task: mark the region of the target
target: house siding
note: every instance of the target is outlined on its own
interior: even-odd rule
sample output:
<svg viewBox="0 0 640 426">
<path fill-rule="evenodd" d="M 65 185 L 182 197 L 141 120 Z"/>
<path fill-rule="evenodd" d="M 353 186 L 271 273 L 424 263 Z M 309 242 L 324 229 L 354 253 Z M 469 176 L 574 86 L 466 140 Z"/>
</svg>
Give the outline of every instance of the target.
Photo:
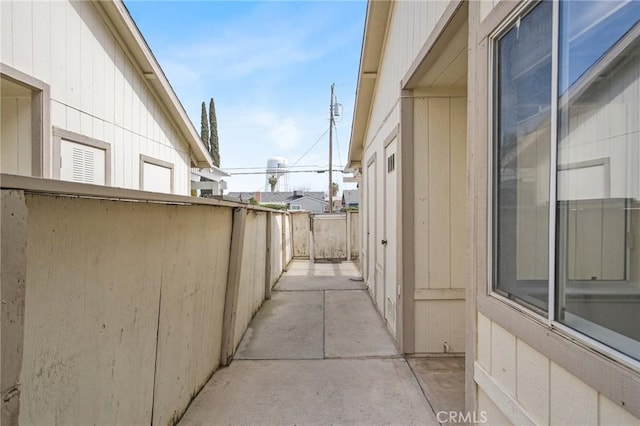
<svg viewBox="0 0 640 426">
<path fill-rule="evenodd" d="M 112 178 L 108 185 L 139 190 L 139 158 L 140 154 L 173 164 L 175 177 L 174 192 L 178 194 L 188 194 L 190 185 L 190 156 L 188 144 L 180 134 L 150 88 L 137 64 L 132 60 L 128 50 L 110 28 L 100 6 L 90 2 L 29 2 L 12 1 L 1 3 L 3 24 L 2 31 L 1 62 L 50 85 L 50 99 L 51 125 L 111 144 L 112 150 Z M 44 160 L 49 162 L 49 170 L 56 170 L 58 159 L 52 157 Z"/>
<path fill-rule="evenodd" d="M 509 424 L 520 423 L 524 420 L 536 425 L 559 424 L 603 424 L 640 425 L 640 420 L 535 349 L 479 312 L 478 317 L 478 335 L 479 349 L 476 365 L 476 376 L 483 375 L 485 379 L 478 380 L 478 390 L 477 411 L 486 413 L 489 424 L 502 424 L 507 420 Z"/>
<path fill-rule="evenodd" d="M 491 266 L 488 227 L 491 218 L 489 185 L 491 173 L 487 160 L 491 149 L 489 108 L 491 97 L 489 82 L 491 78 L 489 36 L 522 2 L 488 1 L 470 2 L 469 26 L 469 111 L 468 128 L 468 199 L 469 213 L 467 219 L 469 259 L 468 292 L 475 297 L 468 305 L 467 354 L 467 408 L 486 413 L 488 424 L 581 424 L 602 424 L 640 425 L 640 406 L 638 402 L 640 372 L 636 364 L 624 361 L 612 351 L 607 354 L 576 334 L 548 325 L 547 320 L 490 292 L 491 286 L 488 270 Z M 595 116 L 581 122 L 587 139 L 602 137 L 603 132 L 618 130 L 625 113 L 613 113 L 616 107 L 606 90 L 599 93 L 598 105 L 611 104 L 600 110 L 607 118 Z M 631 78 L 628 73 L 634 73 L 636 80 L 627 86 L 623 96 L 637 92 L 637 59 L 634 67 L 622 70 L 626 73 L 615 80 L 619 85 Z M 547 271 L 548 265 L 536 262 L 534 253 L 528 258 L 518 259 L 520 266 L 529 266 L 531 276 Z M 613 124 L 595 129 L 592 121 L 604 119 Z M 637 120 L 630 120 L 628 125 L 636 127 L 624 131 L 637 129 Z M 617 153 L 613 148 L 609 154 L 615 157 Z M 585 153 L 585 161 L 594 152 Z M 560 161 L 564 152 L 559 152 Z"/>
<path fill-rule="evenodd" d="M 383 293 L 390 293 L 385 287 L 396 284 L 385 277 L 385 271 L 389 266 L 381 240 L 395 231 L 384 227 L 397 223 L 398 235 L 408 226 L 416 237 L 409 253 L 401 254 L 398 249 L 398 265 L 407 264 L 407 257 L 412 256 L 417 260 L 411 264 L 413 279 L 398 276 L 397 284 L 410 294 L 410 303 L 406 298 L 404 310 L 409 310 L 409 326 L 403 324 L 403 351 L 410 353 L 464 353 L 465 224 L 466 96 L 464 82 L 437 80 L 440 85 L 436 90 L 426 86 L 409 91 L 400 92 L 409 73 L 424 53 L 425 45 L 434 38 L 432 34 L 450 5 L 447 1 L 430 2 L 392 2 L 369 119 L 365 132 L 364 153 L 362 160 L 362 227 L 373 225 L 375 229 L 362 232 L 363 265 L 369 265 L 365 274 L 366 281 L 381 312 L 385 310 Z M 385 203 L 385 180 L 387 176 L 386 144 L 397 142 L 395 162 L 399 178 L 397 206 Z M 409 177 L 413 185 L 412 206 L 406 204 L 407 198 L 400 198 L 406 181 L 399 177 L 409 172 L 402 163 L 402 159 L 413 161 L 414 176 Z M 456 35 L 457 45 L 441 55 L 452 61 L 457 56 L 465 56 L 464 44 L 466 40 L 466 27 L 461 27 Z M 408 142 L 405 138 L 405 129 L 412 135 L 414 152 L 406 157 L 403 151 Z M 402 223 L 401 209 L 412 209 L 415 219 L 412 224 Z M 413 127 L 406 123 L 403 102 L 411 103 Z M 442 75 L 451 67 L 450 62 L 440 62 Z M 375 181 L 375 188 L 366 188 Z M 386 188 L 387 194 L 396 188 Z M 373 241 L 366 241 L 368 234 Z M 375 202 L 369 199 L 374 194 Z"/>
</svg>

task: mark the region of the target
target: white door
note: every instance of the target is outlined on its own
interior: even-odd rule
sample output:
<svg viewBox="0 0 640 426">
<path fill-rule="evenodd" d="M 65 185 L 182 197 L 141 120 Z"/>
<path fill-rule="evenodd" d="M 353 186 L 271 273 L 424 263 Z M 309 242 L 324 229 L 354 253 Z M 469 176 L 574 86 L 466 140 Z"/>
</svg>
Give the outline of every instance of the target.
<svg viewBox="0 0 640 426">
<path fill-rule="evenodd" d="M 367 284 L 375 299 L 376 295 L 376 281 L 375 277 L 376 265 L 376 207 L 376 162 L 374 161 L 367 166 L 366 184 L 367 196 L 366 200 L 367 226 L 366 230 L 367 234 L 366 251 L 366 274 Z"/>
<path fill-rule="evenodd" d="M 396 330 L 397 302 L 396 270 L 397 242 L 397 170 L 396 165 L 397 161 L 396 154 L 397 139 L 394 139 L 385 149 L 385 156 L 384 191 L 385 195 L 384 218 L 384 236 L 381 242 L 384 250 L 384 315 L 390 330 L 395 337 Z"/>
</svg>

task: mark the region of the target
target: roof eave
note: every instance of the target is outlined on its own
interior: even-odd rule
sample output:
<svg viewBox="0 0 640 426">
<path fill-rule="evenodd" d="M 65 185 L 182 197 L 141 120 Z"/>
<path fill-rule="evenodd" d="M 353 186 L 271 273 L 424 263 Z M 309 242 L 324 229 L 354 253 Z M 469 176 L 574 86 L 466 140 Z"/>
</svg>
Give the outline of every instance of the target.
<svg viewBox="0 0 640 426">
<path fill-rule="evenodd" d="M 355 104 L 347 164 L 344 170 L 354 170 L 360 168 L 363 154 L 367 127 L 370 118 L 371 106 L 378 76 L 380 61 L 387 29 L 388 16 L 391 9 L 391 1 L 377 1 L 369 0 L 367 7 L 365 26 L 362 45 Z"/>
</svg>

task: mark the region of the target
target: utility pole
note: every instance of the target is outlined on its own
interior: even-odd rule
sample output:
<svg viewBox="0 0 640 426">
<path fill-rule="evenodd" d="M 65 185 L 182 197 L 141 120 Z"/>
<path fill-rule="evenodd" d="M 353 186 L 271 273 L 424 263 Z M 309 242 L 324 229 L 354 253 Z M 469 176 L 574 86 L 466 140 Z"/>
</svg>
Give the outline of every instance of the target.
<svg viewBox="0 0 640 426">
<path fill-rule="evenodd" d="M 330 115 L 329 144 L 329 205 L 329 213 L 333 213 L 333 197 L 332 166 L 332 134 L 334 118 L 334 110 L 333 112 L 334 104 L 334 88 L 335 84 L 331 84 L 331 89 Z"/>
</svg>

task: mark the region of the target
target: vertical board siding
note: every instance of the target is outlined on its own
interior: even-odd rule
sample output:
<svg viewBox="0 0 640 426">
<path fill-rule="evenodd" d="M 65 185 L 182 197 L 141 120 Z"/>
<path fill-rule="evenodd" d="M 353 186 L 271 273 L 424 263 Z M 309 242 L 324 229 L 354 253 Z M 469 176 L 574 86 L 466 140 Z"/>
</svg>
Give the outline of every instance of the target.
<svg viewBox="0 0 640 426">
<path fill-rule="evenodd" d="M 382 57 L 372 106 L 368 132 L 365 145 L 371 143 L 375 133 L 385 121 L 386 117 L 396 106 L 400 96 L 400 83 L 411 66 L 416 56 L 422 47 L 446 8 L 448 1 L 434 1 L 418 2 L 405 1 L 401 2 L 394 2 L 391 7 L 391 15 Z M 400 121 L 394 121 L 395 125 Z"/>
<path fill-rule="evenodd" d="M 529 419 L 537 424 L 557 424 L 604 425 L 611 424 L 640 425 L 640 420 L 621 407 L 598 392 L 502 327 L 480 313 L 478 313 L 478 343 L 477 360 L 489 376 L 491 381 L 502 394 L 494 400 L 486 394 L 491 392 L 479 385 L 478 400 L 479 410 L 487 412 L 488 424 L 497 424 L 507 419 L 507 414 L 512 412 L 517 404 Z"/>
<path fill-rule="evenodd" d="M 415 234 L 421 237 L 416 239 L 415 253 L 420 262 L 415 262 L 416 280 L 416 288 L 446 289 L 453 288 L 465 288 L 465 271 L 464 267 L 466 234 L 465 229 L 466 203 L 466 99 L 461 97 L 427 97 L 414 99 L 414 132 Z"/>
<path fill-rule="evenodd" d="M 295 258 L 309 258 L 310 254 L 310 219 L 308 213 L 291 213 L 292 232 L 293 250 L 292 256 Z"/>
<path fill-rule="evenodd" d="M 190 184 L 189 168 L 190 164 L 189 146 L 173 126 L 145 80 L 107 24 L 97 6 L 89 2 L 36 2 L 2 1 L 1 52 L 2 62 L 50 85 L 51 107 L 51 124 L 55 126 L 110 143 L 112 147 L 112 181 L 107 184 L 139 190 L 138 158 L 141 154 L 174 164 L 174 193 L 188 195 Z M 57 159 L 52 159 L 52 165 L 57 167 Z"/>
<path fill-rule="evenodd" d="M 461 354 L 465 352 L 464 326 L 464 310 L 465 300 L 415 300 L 415 352 L 432 354 L 449 352 Z"/>
<path fill-rule="evenodd" d="M 415 241 L 415 258 L 421 260 L 415 262 L 415 288 L 429 288 L 428 278 L 430 263 L 428 242 L 430 241 L 429 216 L 429 197 L 430 171 L 428 159 L 428 135 L 429 129 L 428 98 L 415 98 L 414 103 L 414 205 L 415 212 L 414 231 L 416 236 Z"/>
<path fill-rule="evenodd" d="M 13 3 L 4 1 L 0 2 L 0 20 L 2 31 L 0 39 L 0 59 L 5 63 L 9 62 L 14 64 L 13 55 L 13 26 L 12 15 Z"/>
<path fill-rule="evenodd" d="M 429 196 L 429 219 L 428 224 L 430 232 L 429 241 L 429 249 L 430 267 L 428 277 L 430 288 L 449 288 L 450 282 L 451 257 L 450 248 L 450 225 L 451 211 L 449 178 L 451 165 L 449 148 L 450 144 L 450 100 L 446 98 L 430 98 L 428 108 L 428 115 L 430 124 L 428 135 L 428 152 L 429 184 L 428 188 Z"/>
<path fill-rule="evenodd" d="M 450 287 L 464 289 L 466 285 L 465 277 L 466 249 L 466 196 L 467 192 L 466 183 L 466 142 L 467 124 L 466 98 L 451 98 L 451 135 L 450 158 L 451 164 L 450 168 L 451 220 L 450 224 L 451 244 L 451 264 Z"/>
<path fill-rule="evenodd" d="M 0 137 L 2 141 L 2 151 L 0 155 L 1 165 L 3 173 L 9 173 L 30 175 L 32 171 L 32 148 L 31 109 L 32 103 L 30 98 L 22 97 L 2 97 L 0 107 L 1 118 Z"/>
<path fill-rule="evenodd" d="M 29 2 L 14 2 L 12 9 L 12 19 L 13 23 L 11 28 L 13 32 L 12 36 L 13 44 L 13 62 L 17 68 L 28 74 L 33 73 L 33 55 L 32 57 L 33 35 L 32 4 Z"/>
</svg>

